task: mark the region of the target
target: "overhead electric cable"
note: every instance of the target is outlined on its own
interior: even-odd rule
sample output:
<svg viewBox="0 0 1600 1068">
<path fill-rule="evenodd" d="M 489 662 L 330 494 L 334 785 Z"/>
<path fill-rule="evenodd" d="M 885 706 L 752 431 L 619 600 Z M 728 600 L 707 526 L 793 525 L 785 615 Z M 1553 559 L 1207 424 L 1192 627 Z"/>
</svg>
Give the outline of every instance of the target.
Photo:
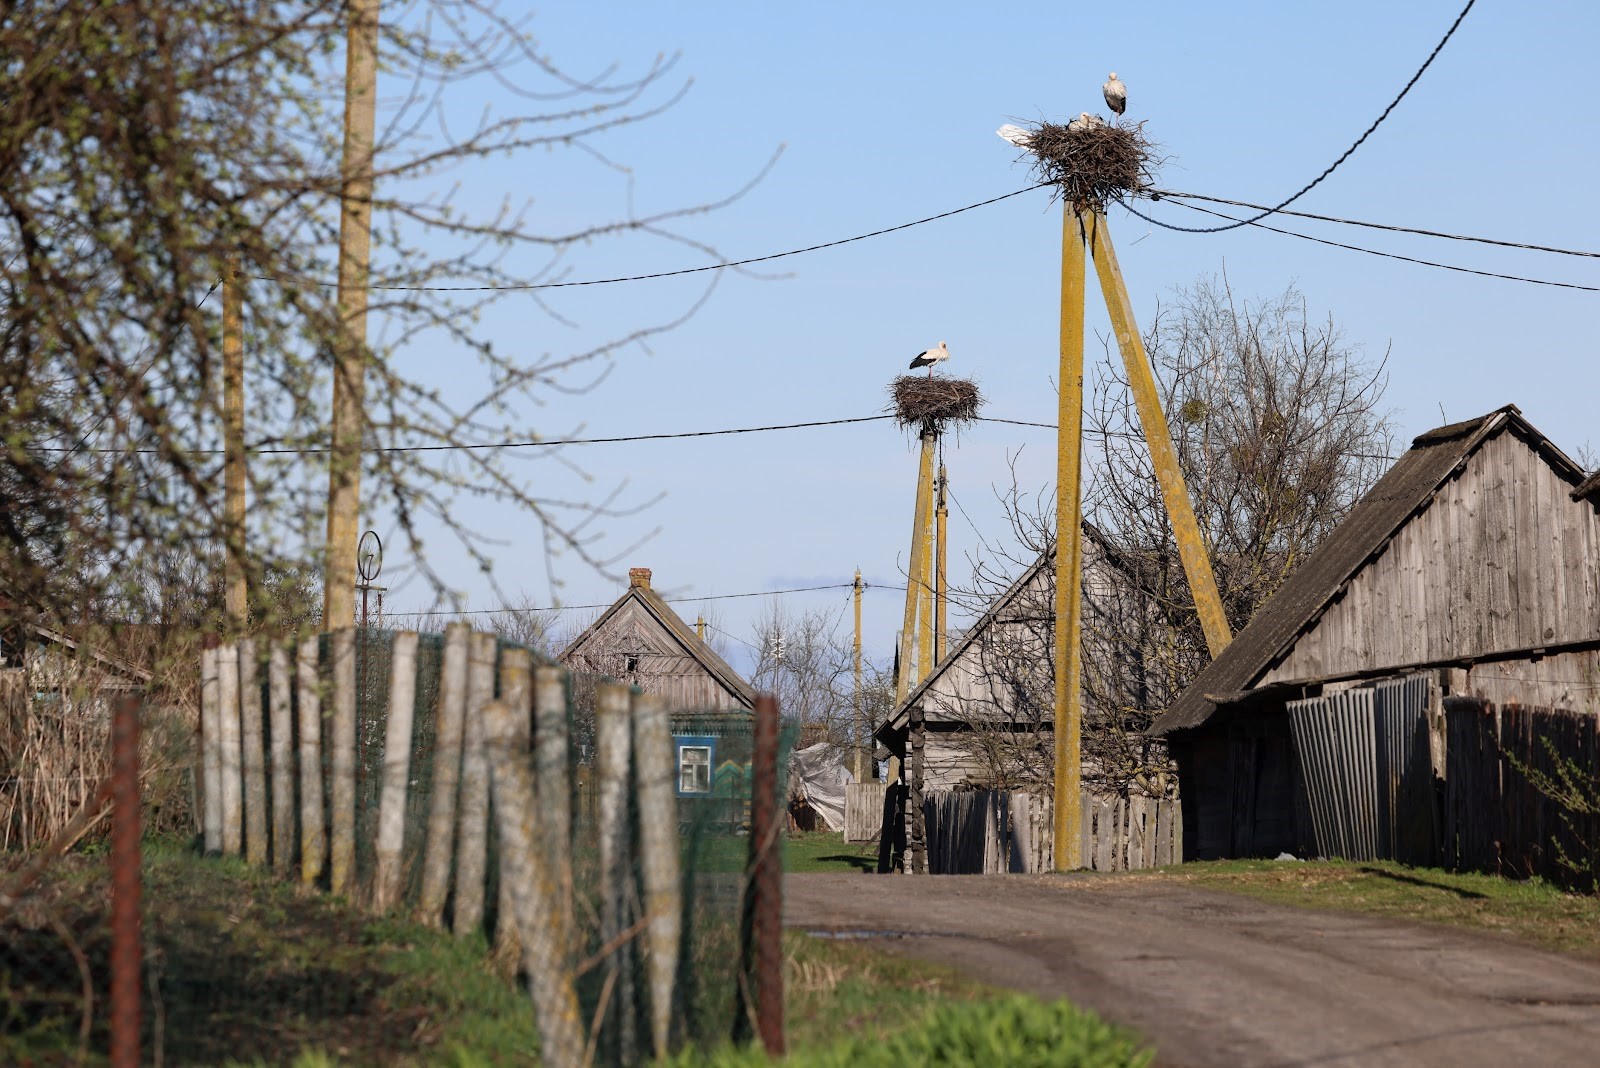
<svg viewBox="0 0 1600 1068">
<path fill-rule="evenodd" d="M 1290 210 L 1278 210 L 1277 213 L 1305 219 L 1359 227 L 1516 249 L 1542 252 L 1584 258 L 1600 258 L 1600 252 L 1579 250 L 1452 233 L 1351 219 Z M 1162 190 L 1153 192 L 1158 199 L 1179 198 L 1252 209 L 1263 209 L 1262 205 L 1236 200 L 1183 192 Z"/>
<path fill-rule="evenodd" d="M 517 283 L 492 285 L 420 286 L 372 284 L 367 287 L 372 290 L 426 292 L 526 291 L 604 285 L 667 278 L 752 265 L 836 247 L 894 233 L 961 214 L 1030 192 L 1049 183 L 1041 183 L 975 203 L 898 225 L 823 243 L 734 261 L 673 270 L 625 276 L 549 283 Z M 337 286 L 337 281 L 311 278 L 285 278 L 273 276 L 257 275 L 254 279 L 332 287 Z"/>
<path fill-rule="evenodd" d="M 541 606 L 535 607 L 505 607 L 497 609 L 460 610 L 442 609 L 384 613 L 386 617 L 481 616 L 487 615 L 520 614 L 539 612 L 591 610 L 609 608 L 614 601 L 602 604 Z M 662 599 L 670 603 L 690 603 L 794 594 L 854 588 L 854 582 L 841 583 L 792 588 L 711 595 L 668 597 Z M 903 590 L 905 587 L 863 582 L 862 589 Z"/>
<path fill-rule="evenodd" d="M 1232 216 L 1196 205 L 1179 201 L 1179 206 L 1217 218 L 1233 220 L 1268 231 L 1320 244 L 1381 257 L 1465 274 L 1589 292 L 1600 292 L 1600 287 L 1482 270 L 1381 251 L 1287 230 L 1251 220 L 1238 220 Z M 1158 225 L 1166 225 L 1125 204 L 1128 211 L 1140 219 Z"/>
<path fill-rule="evenodd" d="M 1399 93 L 1356 141 L 1322 172 L 1298 191 L 1273 207 L 1265 209 L 1251 219 L 1232 219 L 1227 226 L 1191 228 L 1149 220 L 1152 224 L 1179 231 L 1194 233 L 1217 233 L 1248 225 L 1279 211 L 1298 200 L 1328 177 L 1360 148 L 1363 143 L 1370 137 L 1417 83 L 1451 38 L 1474 5 L 1475 0 L 1468 1 L 1438 43 Z"/>
</svg>

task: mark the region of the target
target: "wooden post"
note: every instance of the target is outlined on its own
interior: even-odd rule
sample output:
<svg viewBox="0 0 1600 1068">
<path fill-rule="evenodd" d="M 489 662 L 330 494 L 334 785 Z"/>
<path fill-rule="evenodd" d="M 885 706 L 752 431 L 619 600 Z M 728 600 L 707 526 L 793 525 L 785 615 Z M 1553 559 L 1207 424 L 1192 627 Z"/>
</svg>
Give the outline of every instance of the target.
<svg viewBox="0 0 1600 1068">
<path fill-rule="evenodd" d="M 550 873 L 555 885 L 556 915 L 571 916 L 573 906 L 572 839 L 572 808 L 566 671 L 558 667 L 544 666 L 535 670 L 535 718 L 536 783 L 539 817 L 539 843 L 546 868 Z"/>
<path fill-rule="evenodd" d="M 208 635 L 201 653 L 201 735 L 200 742 L 204 849 L 207 854 L 220 854 L 222 847 L 221 762 L 220 733 L 221 729 L 220 698 L 220 650 L 213 635 Z"/>
<path fill-rule="evenodd" d="M 330 653 L 334 708 L 329 724 L 330 814 L 331 838 L 329 867 L 331 893 L 338 895 L 352 891 L 355 868 L 356 759 L 357 725 L 356 632 L 354 627 L 345 626 L 330 634 Z"/>
<path fill-rule="evenodd" d="M 1088 239 L 1102 290 L 1123 359 L 1142 428 L 1172 524 L 1181 559 L 1211 656 L 1215 659 L 1232 639 L 1206 548 L 1162 409 L 1155 379 L 1139 333 L 1103 213 L 1094 210 L 1089 220 Z"/>
<path fill-rule="evenodd" d="M 1079 836 L 1081 772 L 1081 589 L 1082 567 L 1081 520 L 1081 445 L 1083 402 L 1084 299 L 1086 270 L 1081 215 L 1076 205 L 1064 204 L 1060 309 L 1060 341 L 1055 583 L 1054 663 L 1055 705 L 1053 723 L 1055 756 L 1054 787 L 1055 871 L 1071 871 L 1083 865 Z"/>
<path fill-rule="evenodd" d="M 332 414 L 323 627 L 336 632 L 353 624 L 360 499 L 361 436 L 364 423 L 364 382 L 374 164 L 379 0 L 349 0 L 345 96 L 345 121 L 340 209 L 339 277 L 337 298 L 346 333 L 334 354 Z"/>
<path fill-rule="evenodd" d="M 457 794 L 460 779 L 469 651 L 471 629 L 465 622 L 453 622 L 446 628 L 436 720 L 436 739 L 432 773 L 430 807 L 422 882 L 418 908 L 418 921 L 435 926 L 442 925 L 442 914 L 449 890 L 456 820 Z"/>
<path fill-rule="evenodd" d="M 319 639 L 312 635 L 299 644 L 297 656 L 297 685 L 299 738 L 301 879 L 307 885 L 315 883 L 322 875 L 327 846 L 323 808 L 323 776 L 321 756 L 322 717 L 319 666 Z"/>
<path fill-rule="evenodd" d="M 935 519 L 934 510 L 935 482 L 934 471 L 930 468 L 926 476 L 927 485 L 924 490 L 928 503 L 925 523 L 922 533 L 921 570 L 917 580 L 919 587 L 918 653 L 915 682 L 919 683 L 931 674 L 935 647 L 934 590 L 933 576 L 935 549 L 934 539 Z"/>
<path fill-rule="evenodd" d="M 243 817 L 241 739 L 239 685 L 239 647 L 233 643 L 219 648 L 219 739 L 221 778 L 222 831 L 221 847 L 225 856 L 239 856 L 242 850 Z"/>
<path fill-rule="evenodd" d="M 533 832 L 536 802 L 517 713 L 503 701 L 491 701 L 483 709 L 493 786 L 493 801 L 503 849 L 503 884 L 511 887 L 513 914 L 506 919 L 520 932 L 523 969 L 526 973 L 539 1031 L 539 1062 L 552 1068 L 580 1068 L 585 1062 L 586 1046 L 569 952 L 568 912 L 560 906 L 552 872 L 545 866 Z"/>
<path fill-rule="evenodd" d="M 853 774 L 856 784 L 864 781 L 866 755 L 872 745 L 871 725 L 864 722 L 864 709 L 861 699 L 862 677 L 862 600 L 863 586 L 859 566 L 855 572 L 853 583 L 854 628 L 852 649 L 853 665 L 853 698 L 856 740 Z"/>
<path fill-rule="evenodd" d="M 706 640 L 706 621 L 703 615 L 698 615 L 696 622 L 696 632 L 698 640 L 703 644 Z"/>
<path fill-rule="evenodd" d="M 926 424 L 921 433 L 921 450 L 911 543 L 911 555 L 907 570 L 908 581 L 904 617 L 900 643 L 900 663 L 896 687 L 896 708 L 903 703 L 910 688 L 918 616 L 919 584 L 923 571 L 923 551 L 925 534 L 929 523 L 930 503 L 926 491 L 931 481 L 933 458 L 937 435 L 933 424 Z"/>
<path fill-rule="evenodd" d="M 223 331 L 222 335 L 224 468 L 224 544 L 226 632 L 234 638 L 245 632 L 248 618 L 248 588 L 245 563 L 247 470 L 244 443 L 244 386 L 242 328 L 242 291 L 237 255 L 228 255 L 223 268 Z"/>
<path fill-rule="evenodd" d="M 928 874 L 926 822 L 924 803 L 925 763 L 925 723 L 923 706 L 919 703 L 908 709 L 908 755 L 909 767 L 907 801 L 908 826 L 906 836 L 906 859 L 905 870 L 907 874 Z"/>
<path fill-rule="evenodd" d="M 600 943 L 606 946 L 618 941 L 631 922 L 627 903 L 632 895 L 633 866 L 630 827 L 631 743 L 629 687 L 609 681 L 596 687 L 596 726 L 600 883 Z M 614 987 L 609 1011 L 601 1023 L 602 1032 L 616 1042 L 616 1060 L 628 1065 L 635 1060 L 634 1004 L 631 945 L 619 944 L 609 953 L 605 966 L 610 974 L 606 982 Z"/>
<path fill-rule="evenodd" d="M 947 641 L 947 559 L 948 555 L 947 532 L 947 493 L 948 479 L 945 467 L 941 462 L 938 473 L 938 489 L 936 515 L 936 542 L 937 548 L 935 588 L 936 602 L 934 616 L 935 645 L 933 663 L 941 663 L 945 657 Z"/>
<path fill-rule="evenodd" d="M 682 931 L 682 889 L 680 873 L 681 842 L 674 784 L 674 750 L 668 711 L 658 695 L 640 694 L 633 696 L 634 757 L 640 841 L 639 850 L 648 939 L 648 971 L 651 1036 L 656 1059 L 666 1060 L 670 1052 L 671 1025 L 675 1007 L 674 990 Z"/>
<path fill-rule="evenodd" d="M 256 642 L 247 638 L 239 641 L 239 672 L 245 817 L 245 857 L 251 865 L 265 866 L 268 858 L 266 757 L 265 748 L 264 713 Z"/>
<path fill-rule="evenodd" d="M 758 1033 L 767 1054 L 776 1058 L 785 1054 L 782 935 L 781 920 L 782 857 L 781 824 L 778 809 L 779 710 L 775 698 L 765 694 L 756 701 L 753 741 L 748 877 L 741 933 L 747 932 L 741 954 L 747 984 L 754 984 L 754 1005 Z M 744 985 L 740 985 L 740 1004 L 744 1007 Z"/>
<path fill-rule="evenodd" d="M 287 877 L 291 870 L 295 837 L 292 685 L 288 646 L 280 641 L 272 641 L 269 659 L 269 683 L 268 728 L 271 758 L 272 858 L 274 868 L 280 876 Z"/>
<path fill-rule="evenodd" d="M 419 638 L 417 632 L 405 631 L 394 635 L 389 694 L 389 705 L 383 753 L 378 827 L 375 851 L 376 861 L 373 906 L 377 913 L 389 912 L 398 902 L 402 880 L 404 834 L 416 687 L 416 664 Z"/>
<path fill-rule="evenodd" d="M 501 658 L 499 670 L 499 702 L 508 711 L 509 725 L 501 728 L 505 733 L 495 743 L 505 748 L 509 755 L 526 768 L 532 765 L 532 688 L 533 654 L 527 649 L 507 648 Z M 495 928 L 495 955 L 500 962 L 513 967 L 522 954 L 518 926 L 514 921 L 515 907 L 512 880 L 509 876 L 506 851 L 508 843 L 503 832 L 499 837 L 500 860 L 497 883 L 497 912 Z M 536 815 L 531 810 L 516 813 L 519 819 L 532 820 Z M 506 825 L 501 818 L 502 833 Z M 492 766 L 492 744 L 489 753 Z"/>
<path fill-rule="evenodd" d="M 471 639 L 466 692 L 465 719 L 462 739 L 460 796 L 457 833 L 457 867 L 452 929 L 459 938 L 475 931 L 482 925 L 486 877 L 489 810 L 488 762 L 484 742 L 482 707 L 494 698 L 497 637 L 491 633 L 474 633 Z"/>
</svg>

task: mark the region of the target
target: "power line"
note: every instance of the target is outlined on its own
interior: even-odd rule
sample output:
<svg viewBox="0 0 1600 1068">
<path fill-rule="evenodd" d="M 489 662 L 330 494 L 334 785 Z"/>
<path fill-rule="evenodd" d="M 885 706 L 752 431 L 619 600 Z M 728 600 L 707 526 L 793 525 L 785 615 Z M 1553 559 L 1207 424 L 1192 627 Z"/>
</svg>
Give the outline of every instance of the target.
<svg viewBox="0 0 1600 1068">
<path fill-rule="evenodd" d="M 1261 229 L 1315 243 L 1400 261 L 1471 275 L 1588 292 L 1600 292 L 1600 287 L 1487 271 L 1381 251 L 1287 230 L 1251 220 L 1239 220 L 1232 216 L 1196 205 L 1179 202 L 1181 207 L 1211 216 L 1235 221 Z M 1156 225 L 1166 225 L 1125 204 L 1130 213 L 1143 220 Z"/>
<path fill-rule="evenodd" d="M 537 607 L 505 607 L 498 609 L 459 610 L 441 609 L 404 612 L 385 611 L 385 617 L 475 616 L 587 610 L 610 608 L 614 602 L 600 604 L 543 606 Z M 727 594 L 662 598 L 670 603 L 690 603 L 806 593 L 842 589 L 853 589 L 854 583 L 831 584 L 774 590 L 754 591 Z M 863 589 L 903 590 L 904 587 L 863 582 Z"/>
<path fill-rule="evenodd" d="M 1453 35 L 1476 1 L 1468 0 L 1449 28 L 1416 72 L 1398 94 L 1357 140 L 1320 174 L 1297 192 L 1273 207 L 1264 209 L 1251 219 L 1230 219 L 1229 225 L 1196 228 L 1184 227 L 1146 219 L 1154 225 L 1183 232 L 1196 233 L 1217 233 L 1248 225 L 1281 210 L 1299 199 L 1327 178 L 1353 154 L 1387 118 L 1394 109 L 1416 84 Z"/>
<path fill-rule="evenodd" d="M 1558 247 L 1465 235 L 1302 212 L 1277 209 L 1277 213 L 1311 220 L 1348 225 L 1385 231 L 1417 235 L 1510 248 L 1586 258 L 1600 258 L 1600 252 L 1567 249 Z M 1154 192 L 1154 199 L 1182 198 L 1251 209 L 1273 210 L 1254 203 L 1183 192 L 1161 190 Z"/>
<path fill-rule="evenodd" d="M 753 265 L 827 249 L 894 233 L 961 214 L 1030 192 L 1048 183 L 1039 184 L 906 223 L 845 238 L 785 251 L 729 262 L 635 275 L 563 282 L 446 286 L 368 285 L 370 290 L 425 292 L 527 291 L 590 286 L 659 279 Z M 339 282 L 332 280 L 254 275 L 257 280 L 335 287 Z"/>
</svg>

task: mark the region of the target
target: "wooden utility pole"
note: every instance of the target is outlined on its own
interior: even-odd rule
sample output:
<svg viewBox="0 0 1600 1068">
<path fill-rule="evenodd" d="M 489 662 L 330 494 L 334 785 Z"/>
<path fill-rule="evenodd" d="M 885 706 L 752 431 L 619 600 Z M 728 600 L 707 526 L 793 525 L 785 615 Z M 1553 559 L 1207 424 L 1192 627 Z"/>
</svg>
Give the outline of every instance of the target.
<svg viewBox="0 0 1600 1068">
<path fill-rule="evenodd" d="M 1181 558 L 1211 657 L 1217 658 L 1232 638 L 1206 549 L 1161 406 L 1156 383 L 1134 317 L 1103 213 L 1097 210 L 1087 217 L 1089 244 L 1108 311 L 1119 344 L 1139 418 L 1165 502 Z"/>
<path fill-rule="evenodd" d="M 244 446 L 244 385 L 242 331 L 242 291 L 237 255 L 230 255 L 224 264 L 222 353 L 223 369 L 224 497 L 225 626 L 229 636 L 237 637 L 244 632 L 248 617 L 248 587 L 246 575 L 246 541 L 245 526 L 247 473 Z"/>
<path fill-rule="evenodd" d="M 703 615 L 698 615 L 696 623 L 696 631 L 698 639 L 701 643 L 705 643 L 706 639 L 706 621 Z"/>
<path fill-rule="evenodd" d="M 340 223 L 338 305 L 345 329 L 334 358 L 323 626 L 327 631 L 353 626 L 357 544 L 359 531 L 361 443 L 364 420 L 364 381 L 368 284 L 370 256 L 379 0 L 350 0 L 348 5 L 347 58 L 344 147 Z"/>
<path fill-rule="evenodd" d="M 896 685 L 896 708 L 903 704 L 909 690 L 917 628 L 919 593 L 918 587 L 923 574 L 925 537 L 930 516 L 931 504 L 927 491 L 931 483 L 933 457 L 937 436 L 935 428 L 930 424 L 925 424 L 921 433 L 921 453 L 911 543 L 912 549 L 907 571 L 908 581 L 904 617 L 900 640 L 899 656 L 900 662 Z"/>
<path fill-rule="evenodd" d="M 936 520 L 936 535 L 937 553 L 935 589 L 936 600 L 934 618 L 935 644 L 933 663 L 938 664 L 944 660 L 947 643 L 947 492 L 948 479 L 945 467 L 941 462 L 938 473 Z"/>
<path fill-rule="evenodd" d="M 1083 229 L 1078 205 L 1064 202 L 1060 307 L 1060 343 L 1055 582 L 1054 671 L 1055 687 L 1054 862 L 1057 872 L 1081 868 L 1081 727 L 1082 723 L 1081 610 L 1082 545 L 1081 540 L 1081 443 L 1083 408 L 1084 311 L 1086 270 Z"/>
<path fill-rule="evenodd" d="M 933 664 L 934 643 L 934 599 L 933 576 L 935 551 L 934 534 L 935 527 L 933 502 L 935 493 L 934 474 L 931 468 L 928 472 L 924 491 L 929 503 L 927 518 L 921 534 L 922 542 L 922 565 L 917 581 L 919 588 L 918 653 L 915 682 L 919 683 L 930 675 Z"/>
<path fill-rule="evenodd" d="M 856 784 L 865 781 L 863 777 L 866 748 L 871 744 L 871 733 L 868 725 L 863 720 L 863 708 L 861 700 L 862 672 L 862 599 L 863 585 L 859 566 L 855 572 L 853 583 L 854 631 L 853 640 L 853 700 L 857 742 L 855 749 L 853 774 Z"/>
</svg>

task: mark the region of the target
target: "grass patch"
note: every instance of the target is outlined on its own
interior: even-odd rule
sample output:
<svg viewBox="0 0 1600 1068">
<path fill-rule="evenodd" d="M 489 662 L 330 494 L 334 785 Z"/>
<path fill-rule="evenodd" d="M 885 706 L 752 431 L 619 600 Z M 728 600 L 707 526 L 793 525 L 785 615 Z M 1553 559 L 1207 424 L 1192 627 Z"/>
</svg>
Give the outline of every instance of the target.
<svg viewBox="0 0 1600 1068">
<path fill-rule="evenodd" d="M 1338 861 L 1283 862 L 1261 861 L 1195 862 L 1163 869 L 1156 879 L 1245 894 L 1259 899 L 1304 907 L 1374 914 L 1504 933 L 1547 948 L 1600 956 L 1600 910 L 1594 897 L 1570 894 L 1543 880 L 1516 881 L 1495 876 L 1411 867 L 1387 861 L 1361 862 Z"/>
<path fill-rule="evenodd" d="M 845 844 L 842 832 L 810 832 L 785 835 L 783 839 L 783 865 L 785 873 L 832 872 L 840 873 L 857 872 L 871 873 L 876 871 L 878 852 L 877 842 Z M 748 841 L 744 836 L 720 835 L 707 837 L 702 844 L 700 870 L 712 872 L 742 872 L 747 859 Z"/>
</svg>

